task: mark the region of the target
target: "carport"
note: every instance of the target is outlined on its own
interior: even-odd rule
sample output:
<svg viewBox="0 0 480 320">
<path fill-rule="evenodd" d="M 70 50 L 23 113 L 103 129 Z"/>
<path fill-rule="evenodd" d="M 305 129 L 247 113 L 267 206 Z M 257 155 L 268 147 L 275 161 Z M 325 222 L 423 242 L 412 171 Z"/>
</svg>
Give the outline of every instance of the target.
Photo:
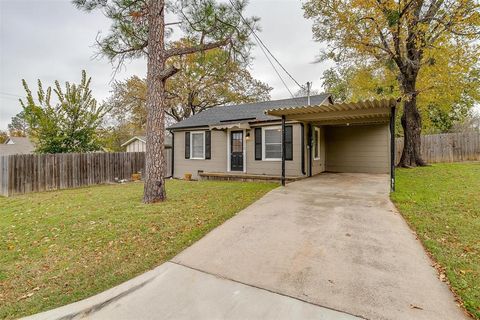
<svg viewBox="0 0 480 320">
<path fill-rule="evenodd" d="M 316 131 L 322 128 L 324 142 L 325 164 L 325 171 L 346 172 L 390 173 L 391 189 L 395 188 L 394 164 L 395 150 L 395 114 L 396 106 L 399 100 L 391 99 L 383 99 L 353 102 L 302 106 L 300 107 L 278 108 L 267 110 L 266 114 L 282 118 L 282 185 L 285 185 L 285 121 L 297 121 L 307 126 L 307 137 L 305 145 L 307 149 L 308 175 L 313 176 L 312 164 L 315 159 L 312 151 L 314 142 L 321 134 Z"/>
</svg>

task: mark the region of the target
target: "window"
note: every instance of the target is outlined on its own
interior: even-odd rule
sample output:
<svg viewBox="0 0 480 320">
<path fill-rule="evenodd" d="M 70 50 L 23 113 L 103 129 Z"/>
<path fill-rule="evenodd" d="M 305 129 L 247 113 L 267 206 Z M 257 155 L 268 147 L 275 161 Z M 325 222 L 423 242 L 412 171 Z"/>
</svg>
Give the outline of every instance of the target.
<svg viewBox="0 0 480 320">
<path fill-rule="evenodd" d="M 191 132 L 191 159 L 205 159 L 205 133 L 203 132 Z"/>
<path fill-rule="evenodd" d="M 313 144 L 314 148 L 314 158 L 315 160 L 319 160 L 320 158 L 320 128 L 315 127 L 314 134 Z"/>
<path fill-rule="evenodd" d="M 281 160 L 282 154 L 282 144 L 281 127 L 267 127 L 263 129 L 263 160 Z"/>
</svg>

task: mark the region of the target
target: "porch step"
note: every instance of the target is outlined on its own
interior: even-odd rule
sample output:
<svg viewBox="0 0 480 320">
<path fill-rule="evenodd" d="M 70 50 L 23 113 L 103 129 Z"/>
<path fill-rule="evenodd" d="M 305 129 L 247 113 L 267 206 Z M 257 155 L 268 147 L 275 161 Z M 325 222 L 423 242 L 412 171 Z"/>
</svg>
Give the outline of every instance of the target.
<svg viewBox="0 0 480 320">
<path fill-rule="evenodd" d="M 240 173 L 223 173 L 207 172 L 203 172 L 199 174 L 201 180 L 212 180 L 235 181 L 254 182 L 252 181 L 259 182 L 281 182 L 281 176 L 269 175 L 250 174 Z M 300 180 L 306 178 L 303 176 L 286 176 L 286 182 L 291 182 Z"/>
</svg>

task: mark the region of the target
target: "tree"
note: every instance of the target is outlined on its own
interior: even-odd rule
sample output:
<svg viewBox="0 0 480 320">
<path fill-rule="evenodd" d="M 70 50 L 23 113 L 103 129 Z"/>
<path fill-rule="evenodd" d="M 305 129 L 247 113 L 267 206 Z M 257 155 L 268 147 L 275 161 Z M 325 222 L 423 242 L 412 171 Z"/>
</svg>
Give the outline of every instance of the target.
<svg viewBox="0 0 480 320">
<path fill-rule="evenodd" d="M 417 100 L 417 106 L 422 117 L 422 132 L 428 133 L 450 132 L 455 125 L 463 122 L 473 107 L 480 102 L 480 73 L 479 58 L 477 54 L 468 50 L 459 50 L 448 45 L 436 50 L 432 57 L 433 61 L 421 68 L 417 81 L 417 87 L 419 94 Z M 386 97 L 397 98 L 401 93 L 396 76 L 395 70 L 379 63 L 369 64 L 359 64 L 340 66 L 325 71 L 323 85 L 326 91 L 331 92 L 337 101 L 372 99 Z M 403 136 L 403 130 L 400 125 L 400 130 Z"/>
<path fill-rule="evenodd" d="M 166 200 L 164 177 L 166 164 L 164 146 L 165 130 L 166 84 L 168 79 L 180 71 L 179 67 L 168 64 L 173 58 L 222 47 L 229 51 L 234 59 L 246 60 L 248 53 L 249 35 L 257 20 L 253 18 L 244 20 L 238 13 L 244 10 L 246 3 L 242 0 L 231 0 L 233 5 L 218 4 L 213 0 L 182 0 L 171 3 L 164 0 L 74 0 L 73 3 L 79 8 L 88 11 L 100 8 L 112 22 L 111 33 L 102 39 L 96 39 L 101 53 L 119 66 L 124 60 L 147 56 L 147 119 L 146 132 L 147 138 L 144 193 L 144 203 L 151 203 Z M 172 46 L 168 39 L 176 25 L 194 45 Z M 178 18 L 170 22 L 164 21 L 167 10 L 170 16 Z"/>
<path fill-rule="evenodd" d="M 11 121 L 9 125 L 8 124 L 8 129 L 10 136 L 26 137 L 28 133 L 28 128 L 29 130 L 28 124 L 25 118 L 25 112 L 23 111 L 11 118 Z"/>
<path fill-rule="evenodd" d="M 5 143 L 9 136 L 7 132 L 5 131 L 0 130 L 0 144 L 1 144 Z"/>
<path fill-rule="evenodd" d="M 146 80 L 142 79 L 137 76 L 133 76 L 123 81 L 114 81 L 112 88 L 112 93 L 105 103 L 109 106 L 111 119 L 115 122 L 115 125 L 128 125 L 130 131 L 138 133 L 144 133 L 146 128 L 147 116 L 146 100 L 147 90 Z"/>
<path fill-rule="evenodd" d="M 82 79 L 79 85 L 66 82 L 64 91 L 61 87 L 59 82 L 55 80 L 54 92 L 58 101 L 55 105 L 51 103 L 52 88 L 43 89 L 42 81 L 38 80 L 38 89 L 37 93 L 38 101 L 34 100 L 32 93 L 24 79 L 22 81 L 27 95 L 25 101 L 19 99 L 24 111 L 24 118 L 28 125 L 31 136 L 36 140 L 36 152 L 47 153 L 86 152 L 100 150 L 100 146 L 97 140 L 96 131 L 100 125 L 107 110 L 102 106 L 98 107 L 89 87 L 91 78 L 87 79 L 86 72 L 82 70 Z"/>
<path fill-rule="evenodd" d="M 266 84 L 253 78 L 247 68 L 246 64 L 230 58 L 229 52 L 221 48 L 217 48 L 204 52 L 198 52 L 194 54 L 174 57 L 170 63 L 179 67 L 183 71 L 173 76 L 167 83 L 166 88 L 167 93 L 166 110 L 167 115 L 178 122 L 190 116 L 212 107 L 235 103 L 245 103 L 269 100 L 269 92 L 273 89 Z M 192 45 L 192 41 L 184 38 L 174 44 L 175 47 Z"/>
<path fill-rule="evenodd" d="M 322 58 L 330 57 L 337 61 L 349 61 L 355 63 L 366 62 L 372 64 L 377 63 L 389 68 L 394 72 L 403 97 L 403 113 L 401 121 L 404 132 L 404 146 L 399 165 L 407 167 L 421 165 L 425 165 L 420 153 L 420 137 L 422 121 L 417 105 L 417 98 L 420 93 L 417 86 L 420 71 L 431 62 L 437 51 L 449 46 L 456 49 L 478 52 L 478 48 L 474 41 L 479 38 L 479 3 L 475 0 L 415 0 L 395 1 L 391 0 L 361 1 L 354 2 L 343 0 L 309 0 L 304 4 L 305 16 L 314 20 L 313 32 L 316 40 L 325 42 L 329 45 Z"/>
<path fill-rule="evenodd" d="M 306 87 L 302 87 L 304 88 L 298 89 L 299 90 L 294 93 L 295 98 L 296 97 L 304 97 L 308 95 L 308 91 Z M 321 94 L 320 93 L 319 91 L 315 89 L 311 89 L 310 92 L 310 96 L 315 95 Z"/>
<path fill-rule="evenodd" d="M 207 109 L 216 106 L 237 103 L 245 103 L 268 100 L 271 87 L 253 78 L 247 68 L 238 62 L 230 59 L 224 50 L 218 48 L 202 53 L 197 53 L 173 59 L 175 65 L 179 66 L 183 70 L 170 78 L 166 85 L 167 96 L 165 111 L 171 120 L 178 122 L 190 116 Z M 146 80 L 134 76 L 124 81 L 114 82 L 112 95 L 106 103 L 111 106 L 111 115 L 119 124 L 124 125 L 130 124 L 130 128 L 137 132 L 144 132 L 147 118 L 146 103 L 146 95 L 147 87 Z"/>
<path fill-rule="evenodd" d="M 98 137 L 99 142 L 103 149 L 109 152 L 125 152 L 125 148 L 121 145 L 130 139 L 135 136 L 142 136 L 145 134 L 142 132 L 136 131 L 133 127 L 131 123 L 120 123 L 113 125 L 104 125 L 97 131 Z"/>
</svg>

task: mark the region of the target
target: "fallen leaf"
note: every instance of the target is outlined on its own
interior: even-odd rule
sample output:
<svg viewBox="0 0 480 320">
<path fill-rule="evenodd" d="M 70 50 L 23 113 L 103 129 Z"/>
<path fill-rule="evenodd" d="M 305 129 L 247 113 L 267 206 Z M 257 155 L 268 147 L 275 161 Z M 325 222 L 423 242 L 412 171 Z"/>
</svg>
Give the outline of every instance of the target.
<svg viewBox="0 0 480 320">
<path fill-rule="evenodd" d="M 32 296 L 33 296 L 34 293 L 32 292 L 30 293 L 29 293 L 20 297 L 18 300 L 18 301 L 26 299 Z"/>
</svg>

